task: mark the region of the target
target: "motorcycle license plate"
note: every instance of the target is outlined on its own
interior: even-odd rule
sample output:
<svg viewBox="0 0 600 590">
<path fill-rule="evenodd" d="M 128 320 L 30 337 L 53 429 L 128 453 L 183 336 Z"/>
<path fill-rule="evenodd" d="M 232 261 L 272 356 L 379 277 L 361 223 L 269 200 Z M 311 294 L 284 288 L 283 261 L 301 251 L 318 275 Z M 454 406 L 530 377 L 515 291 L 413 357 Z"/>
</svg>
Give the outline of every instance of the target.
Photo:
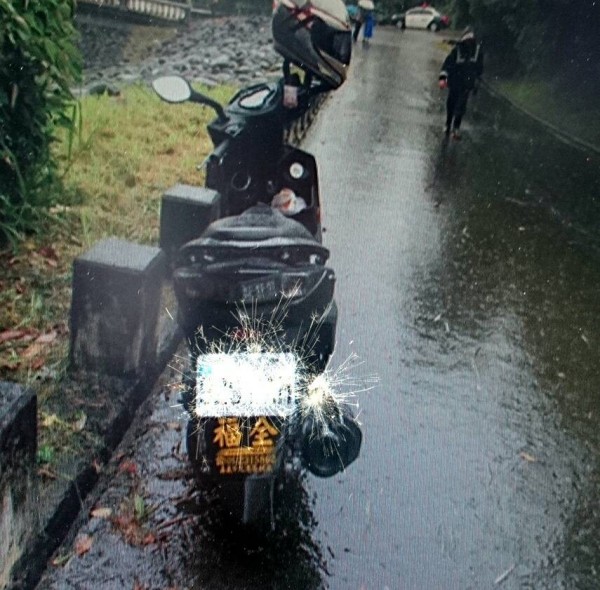
<svg viewBox="0 0 600 590">
<path fill-rule="evenodd" d="M 277 455 L 277 441 L 280 435 L 280 423 L 271 417 L 260 416 L 246 419 L 231 417 L 219 418 L 211 421 L 211 428 L 208 433 L 212 444 L 211 463 L 214 469 L 221 475 L 265 474 L 271 472 L 275 466 Z"/>
<path fill-rule="evenodd" d="M 281 281 L 276 277 L 267 277 L 243 282 L 239 285 L 239 295 L 242 300 L 250 302 L 250 301 L 259 303 L 277 300 L 281 297 Z"/>
<path fill-rule="evenodd" d="M 195 413 L 199 417 L 229 417 L 274 416 L 284 418 L 288 416 L 296 409 L 297 397 L 297 378 L 298 366 L 295 356 L 290 353 L 262 353 L 238 352 L 236 353 L 213 353 L 199 356 L 196 369 Z"/>
</svg>

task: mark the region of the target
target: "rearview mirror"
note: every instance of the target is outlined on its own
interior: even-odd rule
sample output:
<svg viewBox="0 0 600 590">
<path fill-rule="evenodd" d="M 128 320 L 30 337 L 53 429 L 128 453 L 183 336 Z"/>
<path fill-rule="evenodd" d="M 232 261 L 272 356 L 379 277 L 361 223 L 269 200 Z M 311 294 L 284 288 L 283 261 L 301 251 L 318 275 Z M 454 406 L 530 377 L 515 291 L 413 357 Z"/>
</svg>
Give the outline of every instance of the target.
<svg viewBox="0 0 600 590">
<path fill-rule="evenodd" d="M 192 97 L 192 90 L 188 82 L 183 78 L 179 76 L 165 76 L 156 79 L 152 82 L 152 86 L 156 93 L 164 100 L 171 103 L 179 103 L 187 101 Z"/>
</svg>

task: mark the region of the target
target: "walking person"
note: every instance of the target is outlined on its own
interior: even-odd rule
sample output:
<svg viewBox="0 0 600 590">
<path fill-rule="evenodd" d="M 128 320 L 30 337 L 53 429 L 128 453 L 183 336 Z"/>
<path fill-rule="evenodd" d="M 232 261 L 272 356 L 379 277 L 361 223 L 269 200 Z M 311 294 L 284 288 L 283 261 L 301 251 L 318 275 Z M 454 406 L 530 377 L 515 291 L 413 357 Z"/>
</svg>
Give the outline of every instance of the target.
<svg viewBox="0 0 600 590">
<path fill-rule="evenodd" d="M 445 59 L 439 77 L 439 85 L 441 89 L 449 88 L 446 106 L 447 116 L 444 130 L 446 135 L 452 133 L 454 139 L 460 139 L 460 128 L 470 93 L 476 94 L 483 71 L 483 52 L 480 44 L 476 39 L 473 29 L 467 26 L 458 42 Z"/>
<path fill-rule="evenodd" d="M 367 21 L 369 18 L 373 18 L 374 4 L 372 0 L 358 0 L 358 14 L 356 18 L 355 23 L 353 34 L 353 39 L 355 43 L 358 39 L 358 37 L 362 27 Z M 372 30 L 371 33 L 372 36 Z"/>
<path fill-rule="evenodd" d="M 373 32 L 375 21 L 374 12 L 371 10 L 367 12 L 365 17 L 363 37 L 363 43 L 368 43 L 373 36 Z"/>
</svg>

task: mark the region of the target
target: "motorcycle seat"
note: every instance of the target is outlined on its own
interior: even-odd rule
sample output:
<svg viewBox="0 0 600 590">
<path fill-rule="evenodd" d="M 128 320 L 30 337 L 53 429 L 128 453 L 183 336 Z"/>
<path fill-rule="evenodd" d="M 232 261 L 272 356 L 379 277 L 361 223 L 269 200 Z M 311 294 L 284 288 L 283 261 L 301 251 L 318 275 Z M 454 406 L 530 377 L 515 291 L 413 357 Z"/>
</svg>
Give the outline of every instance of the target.
<svg viewBox="0 0 600 590">
<path fill-rule="evenodd" d="M 211 223 L 200 238 L 218 242 L 255 242 L 277 238 L 284 238 L 303 241 L 308 240 L 316 244 L 316 239 L 301 223 L 287 217 L 267 204 L 260 203 L 248 209 L 239 215 L 221 219 Z"/>
<path fill-rule="evenodd" d="M 260 204 L 250 208 L 241 214 L 221 219 L 210 224 L 200 237 L 185 244 L 180 248 L 176 267 L 181 268 L 191 264 L 203 266 L 214 263 L 234 263 L 242 259 L 256 261 L 260 259 L 278 261 L 294 265 L 305 263 L 323 265 L 329 256 L 329 252 L 300 222 L 287 218 L 280 212 L 265 204 Z"/>
</svg>

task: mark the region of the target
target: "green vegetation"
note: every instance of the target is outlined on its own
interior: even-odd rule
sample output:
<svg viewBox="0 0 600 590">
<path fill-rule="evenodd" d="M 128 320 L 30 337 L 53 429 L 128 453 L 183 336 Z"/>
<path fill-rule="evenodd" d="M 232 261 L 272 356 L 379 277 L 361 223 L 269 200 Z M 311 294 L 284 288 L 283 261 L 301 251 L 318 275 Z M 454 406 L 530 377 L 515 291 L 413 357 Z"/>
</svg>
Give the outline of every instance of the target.
<svg viewBox="0 0 600 590">
<path fill-rule="evenodd" d="M 596 97 L 600 86 L 600 47 L 597 42 L 597 36 L 600 29 L 600 3 L 595 0 L 503 0 L 452 0 L 449 4 L 454 17 L 454 26 L 474 25 L 486 45 L 486 49 L 496 70 L 507 75 L 534 73 L 554 80 L 568 88 L 575 84 L 578 92 Z"/>
<path fill-rule="evenodd" d="M 507 96 L 516 104 L 535 116 L 553 125 L 563 131 L 593 145 L 600 146 L 600 104 L 596 101 L 589 101 L 585 95 L 576 94 L 556 86 L 556 82 L 546 79 L 526 77 L 528 78 L 499 80 L 494 82 L 494 87 Z"/>
<path fill-rule="evenodd" d="M 0 255 L 0 378 L 34 383 L 41 375 L 51 375 L 53 379 L 63 375 L 68 335 L 67 323 L 70 301 L 72 260 L 101 238 L 111 235 L 146 243 L 156 243 L 158 239 L 160 197 L 165 189 L 177 183 L 201 184 L 204 178 L 195 168 L 210 151 L 211 145 L 204 128 L 214 113 L 197 105 L 167 105 L 145 87 L 129 87 L 121 96 L 87 97 L 81 101 L 82 125 L 79 139 L 73 144 L 69 155 L 70 134 L 63 130 L 53 148 L 58 173 L 62 179 L 62 191 L 47 195 L 52 202 L 59 203 L 50 209 L 52 220 L 40 223 L 35 234 L 20 242 L 17 249 L 5 249 Z M 234 92 L 232 88 L 222 87 L 210 91 L 202 89 L 222 103 Z"/>
<path fill-rule="evenodd" d="M 40 222 L 36 233 L 25 238 L 17 246 L 0 252 L 0 379 L 16 381 L 32 386 L 38 394 L 39 416 L 38 462 L 41 474 L 50 482 L 60 476 L 60 463 L 65 456 L 82 452 L 84 448 L 97 449 L 97 422 L 89 414 L 104 411 L 111 404 L 103 390 L 81 392 L 78 384 L 70 381 L 66 372 L 68 321 L 71 293 L 71 270 L 73 259 L 99 239 L 111 235 L 146 243 L 157 243 L 160 198 L 165 189 L 177 183 L 201 184 L 204 178 L 195 168 L 212 149 L 204 127 L 213 117 L 212 111 L 195 105 L 167 105 L 147 88 L 134 85 L 118 96 L 85 97 L 81 102 L 82 122 L 79 136 L 69 149 L 71 135 L 64 129 L 51 149 L 62 184 L 54 184 L 49 199 L 55 203 L 45 221 Z M 200 89 L 221 102 L 227 101 L 233 88 L 222 87 L 211 90 Z"/>
<path fill-rule="evenodd" d="M 67 128 L 70 133 L 68 144 L 72 144 L 78 112 L 69 87 L 80 75 L 81 60 L 75 45 L 76 33 L 73 24 L 74 0 L 45 0 L 41 3 L 27 0 L 0 0 L 0 241 L 15 240 L 21 232 L 36 230 L 40 220 L 54 202 L 53 197 L 58 191 L 54 188 L 58 181 L 57 170 L 50 153 L 51 144 L 60 128 Z"/>
</svg>

